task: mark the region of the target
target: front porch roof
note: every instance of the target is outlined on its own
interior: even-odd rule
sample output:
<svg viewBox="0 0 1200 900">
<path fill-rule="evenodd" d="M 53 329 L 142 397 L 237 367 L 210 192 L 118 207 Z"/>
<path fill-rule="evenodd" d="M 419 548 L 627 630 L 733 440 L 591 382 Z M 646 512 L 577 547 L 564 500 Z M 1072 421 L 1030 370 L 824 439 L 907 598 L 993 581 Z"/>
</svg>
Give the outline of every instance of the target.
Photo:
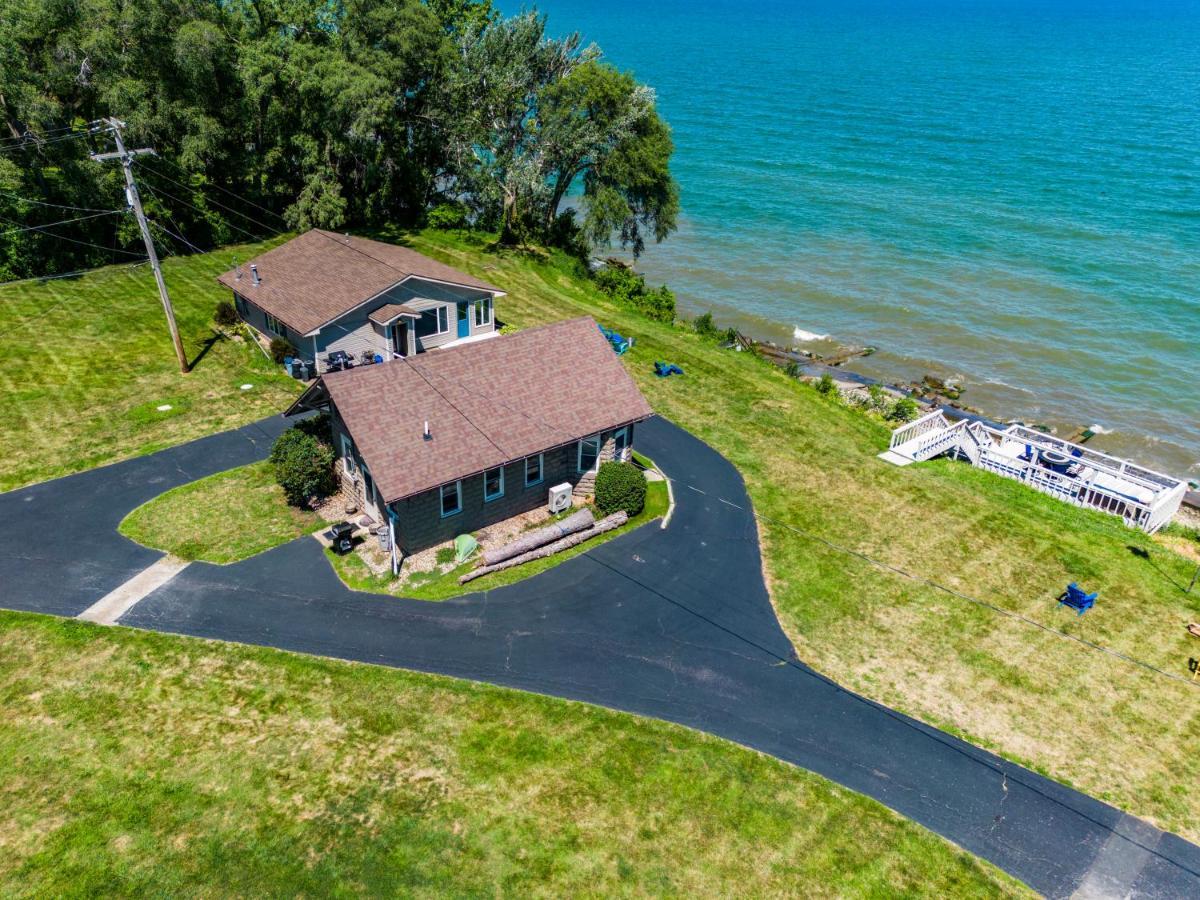
<svg viewBox="0 0 1200 900">
<path fill-rule="evenodd" d="M 388 303 L 380 307 L 369 314 L 368 319 L 375 324 L 382 326 L 390 325 L 397 319 L 403 317 L 415 319 L 420 319 L 422 312 L 407 304 Z"/>
</svg>

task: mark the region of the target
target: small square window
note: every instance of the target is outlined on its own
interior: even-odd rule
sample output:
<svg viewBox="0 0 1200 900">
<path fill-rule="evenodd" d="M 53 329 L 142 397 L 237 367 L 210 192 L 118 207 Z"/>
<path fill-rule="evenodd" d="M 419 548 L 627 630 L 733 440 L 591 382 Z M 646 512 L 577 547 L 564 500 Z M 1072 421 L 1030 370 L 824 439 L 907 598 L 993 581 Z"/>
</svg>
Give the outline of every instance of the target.
<svg viewBox="0 0 1200 900">
<path fill-rule="evenodd" d="M 525 461 L 525 485 L 528 487 L 538 484 L 543 480 L 543 454 L 537 454 L 539 455 L 527 457 Z"/>
<path fill-rule="evenodd" d="M 504 472 L 503 467 L 499 467 L 488 470 L 484 473 L 484 493 L 485 501 L 489 501 L 497 499 L 504 495 Z"/>
<path fill-rule="evenodd" d="M 444 485 L 440 488 L 441 512 L 441 517 L 447 517 L 461 512 L 461 480 L 456 482 Z"/>
</svg>

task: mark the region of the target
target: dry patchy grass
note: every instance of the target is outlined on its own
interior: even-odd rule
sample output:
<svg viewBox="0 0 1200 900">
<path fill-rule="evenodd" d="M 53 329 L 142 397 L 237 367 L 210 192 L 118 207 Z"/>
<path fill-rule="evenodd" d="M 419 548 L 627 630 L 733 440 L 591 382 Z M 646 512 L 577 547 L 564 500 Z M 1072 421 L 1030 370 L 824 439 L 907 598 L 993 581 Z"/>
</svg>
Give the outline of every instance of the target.
<svg viewBox="0 0 1200 900">
<path fill-rule="evenodd" d="M 0 893 L 11 896 L 127 894 L 268 895 L 546 896 L 591 895 L 1016 896 L 1025 891 L 999 872 L 872 801 L 762 755 L 686 729 L 574 703 L 443 678 L 12 613 L 0 613 L 0 803 Z"/>
<path fill-rule="evenodd" d="M 1002 478 L 948 460 L 895 469 L 874 457 L 887 443 L 887 428 L 746 355 L 721 350 L 681 327 L 660 326 L 613 304 L 572 273 L 571 263 L 494 253 L 477 238 L 429 232 L 409 237 L 415 247 L 491 279 L 508 290 L 500 316 L 522 326 L 588 312 L 638 341 L 623 359 L 656 410 L 709 442 L 739 466 L 761 520 L 768 580 L 780 619 L 802 658 L 849 686 L 970 739 L 1194 839 L 1200 839 L 1200 794 L 1190 789 L 1200 778 L 1200 756 L 1187 751 L 1200 739 L 1200 686 L 1174 681 L 864 562 L 811 539 L 814 535 L 1187 678 L 1189 657 L 1200 656 L 1200 644 L 1183 627 L 1200 618 L 1200 593 L 1183 593 L 1196 565 L 1180 554 L 1177 535 L 1151 539 L 1110 517 L 1069 507 Z M 1096 607 L 1080 619 L 1054 600 L 1073 579 L 1101 594 Z M 684 378 L 656 379 L 650 369 L 657 358 L 679 363 L 688 374 Z"/>
</svg>

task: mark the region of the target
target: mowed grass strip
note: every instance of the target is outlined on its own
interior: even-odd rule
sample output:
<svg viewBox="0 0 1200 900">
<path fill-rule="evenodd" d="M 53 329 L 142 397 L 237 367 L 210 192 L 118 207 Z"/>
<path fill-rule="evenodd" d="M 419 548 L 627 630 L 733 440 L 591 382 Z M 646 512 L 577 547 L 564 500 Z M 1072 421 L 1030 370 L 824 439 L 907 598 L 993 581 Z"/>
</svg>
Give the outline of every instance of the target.
<svg viewBox="0 0 1200 900">
<path fill-rule="evenodd" d="M 686 329 L 653 323 L 602 296 L 559 254 L 497 253 L 478 235 L 430 231 L 405 237 L 416 249 L 489 279 L 510 292 L 497 306 L 500 318 L 523 327 L 587 312 L 637 341 L 623 359 L 656 411 L 691 430 L 733 461 L 743 475 L 760 521 L 768 580 L 779 617 L 802 659 L 852 688 L 963 736 L 1197 841 L 1200 837 L 1200 755 L 1186 749 L 1200 745 L 1200 685 L 1171 680 L 871 565 L 813 539 L 814 535 L 1189 679 L 1188 658 L 1200 657 L 1200 642 L 1186 633 L 1186 622 L 1200 620 L 1200 592 L 1184 593 L 1197 562 L 1175 550 L 1193 543 L 1174 534 L 1152 539 L 1109 516 L 1077 509 L 965 464 L 942 460 L 898 469 L 874 458 L 888 443 L 888 427 L 827 398 L 746 354 L 722 350 Z M 1095 608 L 1079 618 L 1054 601 L 1069 580 L 1101 594 Z M 651 374 L 655 359 L 683 366 L 686 376 L 660 380 Z"/>
<path fill-rule="evenodd" d="M 140 544 L 163 550 L 183 559 L 231 564 L 318 529 L 324 522 L 316 513 L 289 506 L 268 462 L 263 461 L 216 474 L 172 489 L 132 511 L 120 524 L 121 533 Z"/>
<path fill-rule="evenodd" d="M 598 895 L 755 896 L 1027 896 L 1028 892 L 1000 872 L 872 801 L 768 757 L 683 728 L 580 704 L 454 680 L 263 650 L 0 612 L 0 800 L 0 892 L 8 896 L 215 895 L 594 896 Z"/>
<path fill-rule="evenodd" d="M 148 266 L 101 269 L 76 278 L 0 286 L 0 391 L 8 410 L 0 424 L 0 491 L 148 452 L 243 424 L 280 411 L 299 390 L 299 383 L 290 379 L 253 344 L 230 339 L 214 328 L 212 317 L 217 302 L 231 297 L 214 279 L 238 257 L 243 260 L 281 240 L 164 262 L 164 271 L 187 355 L 195 363 L 192 373 L 181 376 L 153 278 Z"/>
</svg>

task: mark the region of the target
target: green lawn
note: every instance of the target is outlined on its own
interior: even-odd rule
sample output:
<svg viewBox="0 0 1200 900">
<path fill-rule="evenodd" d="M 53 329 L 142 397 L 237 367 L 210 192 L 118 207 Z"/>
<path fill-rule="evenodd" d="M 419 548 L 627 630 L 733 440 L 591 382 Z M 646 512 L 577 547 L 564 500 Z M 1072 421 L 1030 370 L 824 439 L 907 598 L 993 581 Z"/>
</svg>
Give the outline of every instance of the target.
<svg viewBox="0 0 1200 900">
<path fill-rule="evenodd" d="M 761 520 L 767 578 L 780 619 L 803 659 L 853 688 L 1200 841 L 1200 755 L 1187 750 L 1200 744 L 1200 685 L 1174 681 L 877 567 L 808 537 L 814 535 L 1184 677 L 1200 646 L 1184 627 L 1200 618 L 1200 593 L 1183 593 L 1196 563 L 1182 555 L 1180 535 L 1151 539 L 1106 516 L 1076 509 L 964 464 L 942 461 L 896 469 L 874 458 L 887 444 L 887 428 L 744 354 L 721 350 L 679 326 L 655 324 L 600 296 L 571 262 L 557 254 L 494 251 L 484 236 L 430 231 L 392 237 L 506 288 L 496 315 L 520 327 L 588 312 L 638 342 L 623 359 L 656 410 L 708 441 L 739 467 Z M 176 376 L 150 283 L 134 294 L 103 289 L 116 276 L 103 272 L 76 281 L 53 282 L 65 305 L 46 314 L 58 328 L 25 327 L 20 341 L 2 340 L 37 355 L 37 364 L 0 366 L 0 386 L 17 412 L 3 428 L 7 451 L 0 473 L 7 486 L 177 441 L 282 408 L 296 389 L 280 376 L 272 399 L 257 391 L 241 396 L 223 388 L 165 421 L 148 415 L 154 401 L 204 382 Z M 218 292 L 212 279 L 242 248 L 174 263 L 169 272 L 192 345 L 203 332 Z M 234 387 L 259 365 L 250 347 L 217 344 L 196 371 L 216 385 Z M 45 334 L 98 334 L 134 319 L 144 323 L 114 357 L 77 340 L 60 349 Z M 1096 607 L 1079 619 L 1053 600 L 1072 579 L 1101 594 Z M 47 288 L 7 288 L 0 302 L 26 316 L 42 309 L 28 298 Z M 650 371 L 655 358 L 679 363 L 687 375 L 657 380 Z M 58 389 L 60 356 L 80 380 Z"/>
<path fill-rule="evenodd" d="M 946 460 L 896 469 L 875 458 L 889 438 L 887 426 L 819 394 L 748 354 L 722 350 L 685 329 L 652 323 L 599 295 L 562 256 L 495 252 L 478 236 L 430 231 L 407 236 L 412 246 L 502 285 L 509 293 L 496 307 L 499 318 L 520 327 L 588 312 L 637 342 L 623 360 L 656 410 L 704 439 L 738 465 L 760 517 L 769 587 L 781 621 L 802 658 L 844 684 L 1200 841 L 1200 755 L 1186 749 L 1200 744 L 1200 685 L 1174 681 L 877 567 L 808 537 L 814 535 L 1188 678 L 1188 657 L 1200 657 L 1200 643 L 1186 634 L 1185 623 L 1200 620 L 1200 592 L 1183 593 L 1197 562 L 1179 554 L 1180 536 L 1150 538 L 1105 515 L 1079 510 L 967 465 Z M 1081 618 L 1055 604 L 1055 596 L 1073 579 L 1101 594 L 1096 607 Z M 686 376 L 660 380 L 651 373 L 656 358 L 680 364 Z"/>
<path fill-rule="evenodd" d="M 213 280 L 238 257 L 245 261 L 248 250 L 229 249 L 202 256 L 164 261 L 165 274 L 188 357 L 197 361 L 191 374 L 181 377 L 150 269 L 102 269 L 78 278 L 0 287 L 0 359 L 0 394 L 6 401 L 7 414 L 0 423 L 0 491 L 158 449 L 252 421 L 281 410 L 298 390 L 298 383 L 291 380 L 254 345 L 223 337 L 211 322 L 216 303 L 230 294 Z"/>
<path fill-rule="evenodd" d="M 354 555 L 340 555 L 326 549 L 326 555 L 343 581 L 352 589 L 430 601 L 440 601 L 467 594 L 494 589 L 522 580 L 559 564 L 627 532 L 664 516 L 669 506 L 667 485 L 662 481 L 648 483 L 644 510 L 620 527 L 555 555 L 480 577 L 464 585 L 459 585 L 458 578 L 475 567 L 477 562 L 471 560 L 445 573 L 429 573 L 427 578 L 418 573 L 403 583 L 389 576 L 376 576 L 360 558 Z"/>
<path fill-rule="evenodd" d="M 763 755 L 684 728 L 580 704 L 450 679 L 16 613 L 0 613 L 0 801 L 0 894 L 7 896 L 500 896 L 657 895 L 994 897 L 1029 895 L 1005 875 L 872 801 Z"/>
<path fill-rule="evenodd" d="M 216 474 L 170 490 L 131 512 L 120 524 L 121 533 L 140 544 L 163 550 L 183 559 L 225 563 L 241 560 L 314 531 L 324 523 L 315 513 L 288 506 L 268 462 L 263 461 Z"/>
</svg>

